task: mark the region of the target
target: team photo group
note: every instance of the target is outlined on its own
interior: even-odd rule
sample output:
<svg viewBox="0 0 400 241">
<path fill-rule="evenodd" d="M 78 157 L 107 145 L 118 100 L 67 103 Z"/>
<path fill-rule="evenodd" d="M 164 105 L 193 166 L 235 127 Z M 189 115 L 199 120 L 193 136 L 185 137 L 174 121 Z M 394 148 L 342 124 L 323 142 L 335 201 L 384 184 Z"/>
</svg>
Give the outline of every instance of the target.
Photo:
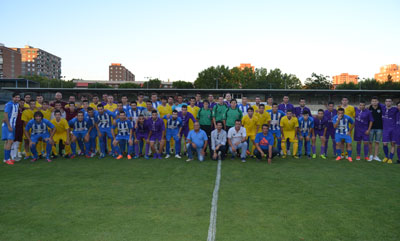
<svg viewBox="0 0 400 241">
<path fill-rule="evenodd" d="M 34 97 L 28 94 L 13 93 L 12 98 L 5 106 L 2 128 L 2 139 L 4 143 L 4 163 L 11 165 L 23 159 L 35 162 L 40 159 L 50 162 L 55 159 L 74 158 L 81 155 L 88 158 L 112 156 L 117 159 L 153 158 L 158 159 L 174 157 L 179 159 L 184 156 L 187 162 L 194 160 L 222 160 L 226 158 L 239 158 L 243 163 L 251 157 L 258 161 L 265 159 L 269 164 L 276 155 L 286 159 L 288 156 L 325 159 L 329 156 L 339 161 L 345 159 L 352 163 L 352 143 L 356 143 L 356 160 L 361 160 L 393 163 L 395 153 L 400 157 L 400 102 L 395 105 L 391 99 L 379 100 L 376 96 L 367 101 L 360 101 L 357 106 L 350 106 L 348 98 L 343 97 L 340 103 L 327 102 L 325 108 L 312 112 L 306 105 L 306 99 L 300 98 L 297 106 L 290 103 L 289 96 L 284 96 L 282 100 L 275 100 L 269 96 L 264 104 L 259 97 L 255 97 L 255 105 L 250 105 L 247 98 L 243 96 L 239 104 L 230 93 L 215 97 L 211 94 L 204 97 L 200 94 L 186 99 L 181 95 L 159 97 L 155 92 L 146 100 L 143 93 L 139 93 L 136 100 L 130 100 L 124 95 L 117 101 L 113 95 L 91 96 L 83 96 L 78 100 L 72 94 L 65 102 L 61 93 L 57 92 L 52 100 L 46 100 L 39 94 Z M 378 157 L 382 148 L 384 156 Z"/>
</svg>

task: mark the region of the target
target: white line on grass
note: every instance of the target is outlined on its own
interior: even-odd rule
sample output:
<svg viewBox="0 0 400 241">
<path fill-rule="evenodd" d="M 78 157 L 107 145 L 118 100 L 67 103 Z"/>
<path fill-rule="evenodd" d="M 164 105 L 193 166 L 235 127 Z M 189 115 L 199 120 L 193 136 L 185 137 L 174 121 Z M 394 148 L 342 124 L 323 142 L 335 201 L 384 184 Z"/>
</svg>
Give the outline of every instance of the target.
<svg viewBox="0 0 400 241">
<path fill-rule="evenodd" d="M 215 186 L 213 193 L 213 196 L 211 206 L 210 219 L 210 223 L 208 232 L 208 236 L 207 241 L 213 241 L 215 240 L 216 232 L 217 209 L 218 197 L 219 188 L 220 184 L 221 172 L 221 160 L 219 160 L 218 163 L 216 179 Z"/>
</svg>

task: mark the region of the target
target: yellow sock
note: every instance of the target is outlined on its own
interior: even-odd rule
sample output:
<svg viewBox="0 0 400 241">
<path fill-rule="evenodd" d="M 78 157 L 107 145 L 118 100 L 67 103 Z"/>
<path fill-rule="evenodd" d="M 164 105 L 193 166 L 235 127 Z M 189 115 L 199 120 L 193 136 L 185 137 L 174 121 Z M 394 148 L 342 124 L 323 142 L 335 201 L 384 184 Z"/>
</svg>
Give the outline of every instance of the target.
<svg viewBox="0 0 400 241">
<path fill-rule="evenodd" d="M 282 139 L 281 146 L 284 156 L 285 155 L 287 154 L 286 145 L 286 139 L 284 142 Z"/>
<path fill-rule="evenodd" d="M 293 145 L 293 156 L 297 155 L 298 147 L 298 142 L 294 142 Z"/>
</svg>

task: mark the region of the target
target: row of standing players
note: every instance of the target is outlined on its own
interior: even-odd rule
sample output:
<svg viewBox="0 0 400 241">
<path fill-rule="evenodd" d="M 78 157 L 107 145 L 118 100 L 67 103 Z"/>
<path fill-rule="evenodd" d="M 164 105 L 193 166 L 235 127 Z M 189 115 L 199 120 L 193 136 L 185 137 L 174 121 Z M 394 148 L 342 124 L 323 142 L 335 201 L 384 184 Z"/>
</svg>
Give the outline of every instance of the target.
<svg viewBox="0 0 400 241">
<path fill-rule="evenodd" d="M 11 141 L 15 144 L 21 143 L 21 129 L 25 131 L 25 153 L 33 152 L 32 161 L 36 161 L 39 153 L 46 153 L 46 161 L 51 161 L 51 153 L 56 154 L 55 144 L 59 144 L 59 154 L 64 150 L 70 159 L 76 156 L 76 144 L 77 142 L 82 154 L 92 158 L 98 149 L 102 158 L 108 151 L 119 160 L 124 152 L 128 153 L 128 158 L 138 158 L 145 143 L 145 158 L 149 158 L 149 148 L 155 158 L 161 158 L 166 143 L 166 158 L 170 156 L 171 144 L 175 146 L 175 157 L 180 158 L 180 145 L 183 137 L 189 161 L 193 160 L 193 152 L 197 152 L 199 160 L 204 160 L 206 149 L 210 148 L 211 159 L 224 158 L 225 153 L 229 150 L 234 158 L 237 152 L 244 163 L 246 155 L 254 155 L 259 159 L 265 156 L 270 163 L 274 155 L 281 155 L 284 159 L 290 152 L 290 145 L 293 144 L 293 155 L 296 159 L 301 156 L 304 143 L 305 156 L 316 158 L 316 139 L 320 137 L 321 143 L 320 157 L 326 159 L 329 138 L 332 139 L 333 151 L 339 161 L 346 153 L 348 161 L 352 161 L 351 154 L 352 131 L 354 127 L 354 139 L 357 143 L 357 159 L 360 159 L 361 149 L 361 142 L 364 142 L 364 158 L 370 161 L 374 160 L 381 161 L 378 156 L 379 144 L 382 139 L 385 156 L 384 162 L 392 163 L 396 144 L 400 144 L 397 125 L 399 125 L 399 105 L 393 108 L 391 99 L 386 99 L 383 106 L 374 96 L 369 107 L 362 101 L 357 108 L 347 104 L 349 99 L 343 98 L 340 106 L 336 110 L 333 103 L 328 103 L 327 110 L 318 109 L 318 114 L 313 117 L 303 98 L 299 99 L 299 106 L 295 107 L 289 103 L 289 97 L 285 96 L 281 104 L 263 105 L 257 97 L 255 106 L 249 106 L 245 97 L 240 105 L 234 100 L 226 101 L 221 95 L 217 102 L 201 101 L 198 96 L 191 98 L 189 104 L 179 100 L 172 105 L 165 96 L 159 102 L 156 95 L 152 95 L 151 100 L 127 103 L 127 97 L 122 97 L 122 101 L 115 104 L 112 97 L 108 95 L 106 104 L 90 103 L 86 100 L 82 100 L 81 109 L 76 108 L 74 102 L 66 103 L 56 98 L 51 107 L 47 101 L 40 102 L 31 100 L 27 103 L 21 102 L 19 107 L 19 95 L 15 94 L 12 100 L 6 106 L 3 124 L 2 139 L 7 141 L 5 145 L 5 163 L 12 163 L 17 155 L 7 154 Z M 393 144 L 389 153 L 388 143 Z M 112 143 L 107 146 L 107 138 Z M 96 139 L 100 145 L 96 147 Z M 250 150 L 250 142 L 254 145 Z M 14 150 L 19 148 L 14 145 Z M 267 101 L 271 103 L 271 97 Z M 396 148 L 399 154 L 400 148 Z"/>
</svg>

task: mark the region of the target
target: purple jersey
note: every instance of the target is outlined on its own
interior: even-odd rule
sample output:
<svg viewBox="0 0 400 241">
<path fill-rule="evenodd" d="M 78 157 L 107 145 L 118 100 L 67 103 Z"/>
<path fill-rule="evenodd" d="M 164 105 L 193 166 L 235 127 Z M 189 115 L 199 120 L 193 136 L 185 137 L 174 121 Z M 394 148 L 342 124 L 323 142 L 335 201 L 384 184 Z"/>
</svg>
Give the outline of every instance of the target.
<svg viewBox="0 0 400 241">
<path fill-rule="evenodd" d="M 395 132 L 398 139 L 400 142 L 400 112 L 397 112 L 396 117 L 396 125 Z M 400 143 L 396 143 L 399 145 L 400 145 Z"/>
<path fill-rule="evenodd" d="M 212 110 L 216 104 L 215 102 L 211 102 L 210 101 L 209 106 L 208 108 Z M 204 104 L 203 105 L 204 107 Z"/>
<path fill-rule="evenodd" d="M 335 109 L 334 108 L 332 112 L 328 111 L 330 110 L 325 110 L 324 113 L 324 117 L 327 121 L 327 132 L 331 132 L 333 131 L 334 133 L 335 128 L 333 126 L 334 122 L 333 124 L 333 117 L 337 115 L 337 110 Z"/>
<path fill-rule="evenodd" d="M 369 123 L 374 121 L 372 114 L 372 112 L 367 109 L 361 110 L 357 108 L 355 108 L 355 130 L 362 132 L 368 131 Z"/>
<path fill-rule="evenodd" d="M 324 117 L 321 119 L 320 120 L 317 116 L 315 119 L 314 117 L 314 130 L 320 132 L 322 131 L 322 133 L 327 126 L 328 122 L 326 118 Z"/>
<path fill-rule="evenodd" d="M 309 108 L 307 107 L 302 107 L 298 106 L 300 107 L 295 107 L 294 110 L 294 114 L 295 114 L 297 118 L 301 117 L 304 111 L 308 111 L 308 112 L 311 116 L 311 112 Z"/>
<path fill-rule="evenodd" d="M 137 126 L 137 128 L 135 128 L 135 132 L 137 136 L 145 136 L 147 137 L 149 133 L 150 129 L 150 128 L 147 121 L 143 121 L 145 122 L 142 124 L 138 123 Z"/>
<path fill-rule="evenodd" d="M 398 112 L 398 110 L 396 107 L 392 107 L 388 108 L 384 105 L 380 104 L 380 105 L 382 109 L 382 113 L 383 129 L 390 130 L 395 128 L 396 122 L 396 116 Z"/>
<path fill-rule="evenodd" d="M 200 109 L 203 108 L 203 102 L 199 101 L 196 101 L 195 106 L 199 107 Z"/>
<path fill-rule="evenodd" d="M 196 122 L 196 121 L 193 115 L 189 112 L 187 112 L 185 116 L 181 113 L 183 112 L 179 112 L 178 115 L 182 120 L 182 129 L 185 130 L 189 130 L 189 121 L 190 119 L 194 122 L 192 123 Z"/>
<path fill-rule="evenodd" d="M 158 119 L 154 120 L 151 118 L 149 119 L 148 120 L 148 124 L 150 127 L 151 132 L 152 130 L 152 135 L 156 135 L 158 136 L 162 135 L 162 133 L 165 129 L 165 125 L 163 120 L 160 118 L 156 118 Z"/>
<path fill-rule="evenodd" d="M 286 114 L 287 112 L 287 110 L 291 110 L 294 111 L 294 106 L 290 103 L 286 104 L 282 103 L 278 105 L 278 109 L 282 111 Z"/>
</svg>

